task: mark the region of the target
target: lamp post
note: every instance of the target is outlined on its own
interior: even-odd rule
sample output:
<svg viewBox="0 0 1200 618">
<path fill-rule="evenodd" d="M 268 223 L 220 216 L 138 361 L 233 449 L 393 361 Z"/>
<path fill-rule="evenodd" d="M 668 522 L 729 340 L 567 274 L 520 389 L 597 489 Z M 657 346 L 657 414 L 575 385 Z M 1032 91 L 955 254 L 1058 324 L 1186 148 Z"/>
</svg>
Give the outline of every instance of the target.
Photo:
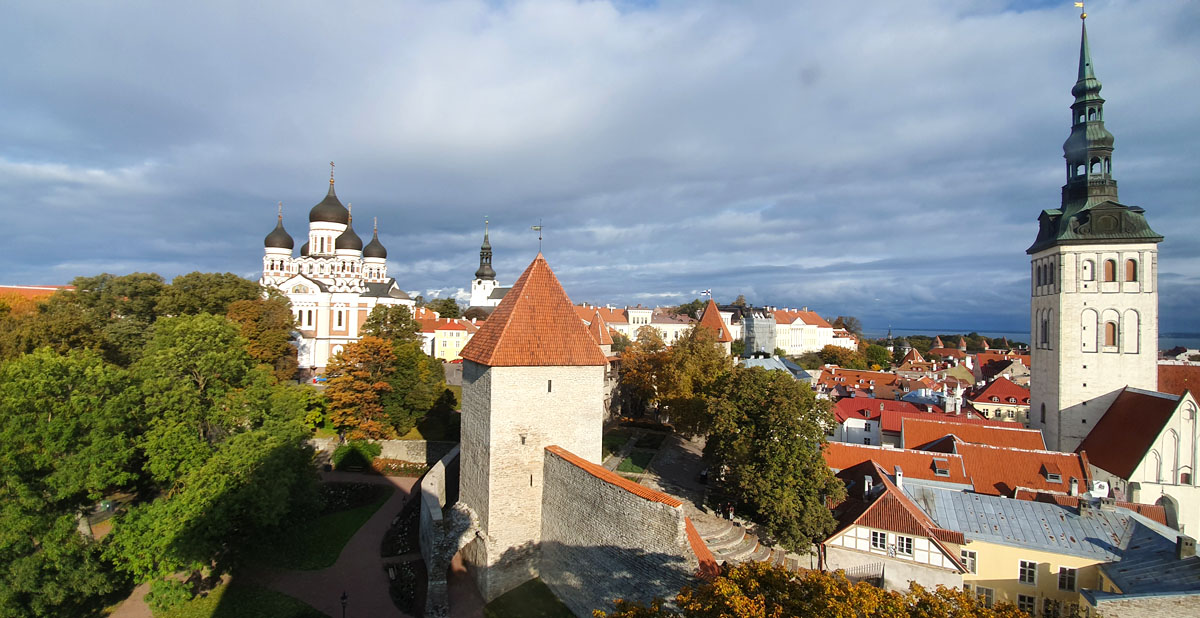
<svg viewBox="0 0 1200 618">
<path fill-rule="evenodd" d="M 340 597 L 340 602 L 342 610 L 342 618 L 345 618 L 346 614 L 346 610 L 348 602 L 348 595 L 344 590 Z"/>
</svg>

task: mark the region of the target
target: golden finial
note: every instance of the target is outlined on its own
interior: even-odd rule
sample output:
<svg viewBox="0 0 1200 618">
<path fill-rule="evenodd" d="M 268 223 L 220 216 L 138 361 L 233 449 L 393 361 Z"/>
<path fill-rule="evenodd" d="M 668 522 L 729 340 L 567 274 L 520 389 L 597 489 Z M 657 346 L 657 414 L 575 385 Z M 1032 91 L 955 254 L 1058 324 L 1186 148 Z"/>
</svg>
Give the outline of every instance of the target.
<svg viewBox="0 0 1200 618">
<path fill-rule="evenodd" d="M 277 216 L 281 222 L 282 216 L 282 201 L 279 201 L 277 207 L 278 205 L 278 212 Z"/>
<path fill-rule="evenodd" d="M 373 217 L 373 230 L 376 234 L 377 232 L 377 217 Z"/>
<path fill-rule="evenodd" d="M 335 165 L 333 161 L 331 161 L 330 164 L 331 169 L 330 178 L 330 184 L 333 185 L 334 183 L 334 171 Z"/>
<path fill-rule="evenodd" d="M 348 217 L 348 224 L 352 224 L 352 203 L 347 203 Z"/>
<path fill-rule="evenodd" d="M 1085 3 L 1081 1 L 1074 2 L 1074 6 L 1081 9 L 1081 14 L 1080 16 L 1081 20 L 1085 20 L 1087 16 L 1085 9 Z"/>
</svg>

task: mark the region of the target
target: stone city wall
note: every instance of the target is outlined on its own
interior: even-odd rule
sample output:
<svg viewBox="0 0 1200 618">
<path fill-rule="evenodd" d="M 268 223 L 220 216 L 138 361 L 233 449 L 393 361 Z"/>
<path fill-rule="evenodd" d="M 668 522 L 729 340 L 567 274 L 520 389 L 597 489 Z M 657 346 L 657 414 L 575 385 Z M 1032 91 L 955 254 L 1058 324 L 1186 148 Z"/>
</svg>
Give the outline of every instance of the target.
<svg viewBox="0 0 1200 618">
<path fill-rule="evenodd" d="M 687 521 L 680 502 L 671 497 L 633 483 L 557 447 L 545 448 L 540 570 L 540 577 L 577 616 L 589 616 L 594 609 L 612 610 L 612 600 L 619 598 L 647 602 L 656 597 L 672 599 L 683 585 L 695 583 L 700 564 L 692 550 L 686 532 Z"/>
<path fill-rule="evenodd" d="M 1197 606 L 1200 601 L 1196 595 L 1181 594 L 1177 595 L 1147 596 L 1131 596 L 1127 598 L 1113 597 L 1109 600 L 1101 600 L 1095 609 L 1105 618 L 1189 618 L 1197 615 Z"/>
</svg>

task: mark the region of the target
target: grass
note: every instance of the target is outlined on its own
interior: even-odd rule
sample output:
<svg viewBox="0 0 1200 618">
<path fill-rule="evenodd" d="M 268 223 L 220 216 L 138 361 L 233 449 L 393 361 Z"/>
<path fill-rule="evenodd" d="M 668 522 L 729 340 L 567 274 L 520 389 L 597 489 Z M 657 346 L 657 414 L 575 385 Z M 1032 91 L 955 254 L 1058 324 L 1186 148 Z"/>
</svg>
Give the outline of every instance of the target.
<svg viewBox="0 0 1200 618">
<path fill-rule="evenodd" d="M 456 413 L 446 414 L 436 414 L 430 413 L 419 422 L 419 424 L 399 439 L 404 440 L 455 441 L 459 440 L 459 429 L 458 424 L 460 415 Z"/>
<path fill-rule="evenodd" d="M 643 451 L 635 450 L 627 457 L 621 461 L 617 468 L 617 472 L 631 473 L 638 474 L 644 472 L 653 458 L 655 453 L 652 451 Z"/>
<path fill-rule="evenodd" d="M 315 429 L 315 438 L 320 439 L 332 438 L 338 436 L 337 430 L 330 425 L 327 420 Z"/>
<path fill-rule="evenodd" d="M 335 563 L 345 545 L 354 534 L 388 499 L 395 489 L 389 485 L 379 485 L 381 495 L 371 503 L 352 509 L 321 515 L 309 521 L 298 524 L 264 541 L 263 545 L 255 552 L 257 563 L 278 568 L 294 570 L 316 570 L 328 567 Z"/>
<path fill-rule="evenodd" d="M 574 614 L 566 607 L 540 579 L 533 579 L 504 594 L 485 606 L 484 612 L 485 618 L 575 618 Z"/>
<path fill-rule="evenodd" d="M 602 440 L 603 456 L 606 458 L 618 452 L 628 441 L 632 433 L 626 430 L 615 430 L 604 434 Z"/>
<path fill-rule="evenodd" d="M 635 448 L 643 448 L 656 450 L 661 447 L 667 436 L 661 433 L 648 433 L 641 436 L 635 443 Z"/>
<path fill-rule="evenodd" d="M 251 584 L 240 584 L 234 581 L 228 584 L 217 587 L 208 594 L 178 606 L 163 614 L 158 614 L 155 618 L 329 618 L 327 615 L 298 600 L 286 595 Z"/>
<path fill-rule="evenodd" d="M 447 388 L 452 391 L 455 397 L 455 410 L 461 410 L 462 398 L 462 389 L 461 385 L 447 385 Z"/>
</svg>

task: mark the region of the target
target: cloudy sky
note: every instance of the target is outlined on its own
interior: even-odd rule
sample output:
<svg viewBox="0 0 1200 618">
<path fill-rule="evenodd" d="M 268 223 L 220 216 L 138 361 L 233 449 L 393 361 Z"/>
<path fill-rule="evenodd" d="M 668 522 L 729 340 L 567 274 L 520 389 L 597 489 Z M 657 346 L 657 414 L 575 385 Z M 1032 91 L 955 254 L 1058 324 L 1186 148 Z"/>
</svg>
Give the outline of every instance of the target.
<svg viewBox="0 0 1200 618">
<path fill-rule="evenodd" d="M 870 328 L 1023 329 L 1028 327 L 1028 257 L 1040 210 L 1058 206 L 1079 44 L 1079 14 L 1070 1 L 934 0 L 873 2 L 391 1 L 335 2 L 7 2 L 0 32 L 7 54 L 0 76 L 0 197 L 8 241 L 0 256 L 0 283 L 51 284 L 97 273 L 229 271 L 257 279 L 265 236 L 282 199 L 286 229 L 299 239 L 306 235 L 307 211 L 323 197 L 332 159 L 341 201 L 353 203 L 361 236 L 377 216 L 391 271 L 405 289 L 448 296 L 467 286 L 476 266 L 484 216 L 490 217 L 498 278 L 508 285 L 539 250 L 533 223 L 545 225 L 544 253 L 575 301 L 672 305 L 710 287 L 720 302 L 744 294 L 752 303 L 810 307 L 823 314 L 856 314 Z M 1105 88 L 1107 126 L 1117 137 L 1114 166 L 1123 202 L 1146 207 L 1151 225 L 1166 236 L 1159 253 L 1162 331 L 1200 330 L 1200 216 L 1195 192 L 1200 162 L 1200 3 L 1187 0 L 1090 1 L 1088 25 L 1096 71 Z"/>
</svg>

